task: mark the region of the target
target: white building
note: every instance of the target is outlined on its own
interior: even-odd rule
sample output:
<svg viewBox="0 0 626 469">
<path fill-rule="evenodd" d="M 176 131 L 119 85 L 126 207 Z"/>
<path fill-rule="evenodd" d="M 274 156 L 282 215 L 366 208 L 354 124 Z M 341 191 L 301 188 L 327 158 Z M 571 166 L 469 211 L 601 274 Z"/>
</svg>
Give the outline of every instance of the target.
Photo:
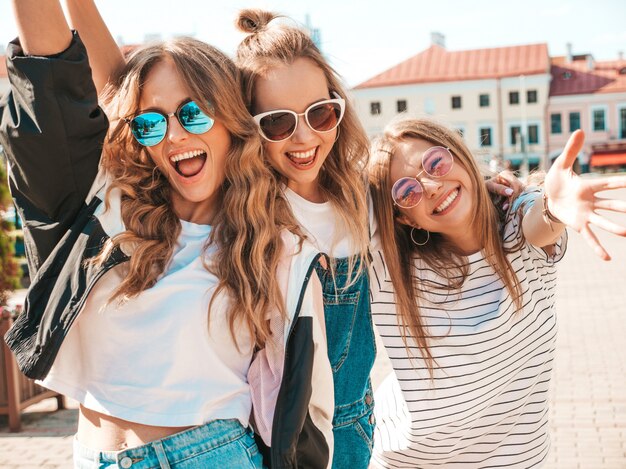
<svg viewBox="0 0 626 469">
<path fill-rule="evenodd" d="M 356 86 L 352 91 L 357 111 L 370 137 L 382 132 L 385 125 L 399 114 L 405 113 L 414 117 L 430 115 L 455 127 L 462 133 L 470 149 L 476 154 L 483 154 L 486 159 L 491 155 L 508 160 L 514 168 L 519 167 L 525 153 L 532 167 L 538 165 L 547 155 L 546 113 L 550 83 L 550 61 L 546 44 L 539 44 L 461 51 L 449 51 L 444 48 L 442 35 L 434 34 L 432 47 Z M 520 135 L 523 128 L 527 129 L 527 147 L 523 147 Z"/>
</svg>

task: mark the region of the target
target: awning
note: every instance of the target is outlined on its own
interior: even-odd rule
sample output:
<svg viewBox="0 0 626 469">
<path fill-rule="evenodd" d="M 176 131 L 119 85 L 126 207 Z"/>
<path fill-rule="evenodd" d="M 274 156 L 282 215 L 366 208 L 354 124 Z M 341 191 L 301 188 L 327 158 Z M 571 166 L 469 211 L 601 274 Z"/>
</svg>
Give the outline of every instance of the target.
<svg viewBox="0 0 626 469">
<path fill-rule="evenodd" d="M 504 156 L 505 159 L 511 162 L 511 164 L 517 166 L 521 165 L 523 160 L 523 156 L 518 154 L 509 154 Z M 528 155 L 527 158 L 529 164 L 540 164 L 540 157 L 536 155 Z"/>
<path fill-rule="evenodd" d="M 601 166 L 622 165 L 626 165 L 626 152 L 612 152 L 608 153 L 594 153 L 591 158 L 591 166 Z"/>
</svg>

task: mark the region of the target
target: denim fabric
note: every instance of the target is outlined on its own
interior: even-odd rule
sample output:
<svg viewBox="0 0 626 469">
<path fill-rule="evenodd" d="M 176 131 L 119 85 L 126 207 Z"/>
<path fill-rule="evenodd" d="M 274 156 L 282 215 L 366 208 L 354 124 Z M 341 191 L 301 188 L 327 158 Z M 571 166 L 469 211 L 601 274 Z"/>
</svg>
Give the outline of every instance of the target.
<svg viewBox="0 0 626 469">
<path fill-rule="evenodd" d="M 255 442 L 252 430 L 244 428 L 238 420 L 215 420 L 204 425 L 128 450 L 117 452 L 93 450 L 82 445 L 74 438 L 74 469 L 129 469 L 145 469 L 151 468 L 171 469 L 221 468 L 263 469 L 262 459 Z"/>
<path fill-rule="evenodd" d="M 324 308 L 329 357 L 333 373 L 335 401 L 335 409 L 333 419 L 334 448 L 332 469 L 367 469 L 371 455 L 375 423 L 373 415 L 373 395 L 369 376 L 376 356 L 375 342 L 370 310 L 369 280 L 366 268 L 354 283 L 345 288 L 349 284 L 348 271 L 349 258 L 332 259 L 335 272 L 334 280 L 330 269 L 325 269 L 318 265 L 316 270 L 322 284 L 324 297 Z"/>
</svg>

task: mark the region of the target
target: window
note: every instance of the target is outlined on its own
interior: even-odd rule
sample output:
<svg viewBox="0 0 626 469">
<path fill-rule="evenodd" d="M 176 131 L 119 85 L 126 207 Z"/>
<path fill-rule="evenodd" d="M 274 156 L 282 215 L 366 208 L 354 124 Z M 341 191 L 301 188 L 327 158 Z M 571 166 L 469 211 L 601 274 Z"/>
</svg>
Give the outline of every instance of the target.
<svg viewBox="0 0 626 469">
<path fill-rule="evenodd" d="M 539 126 L 535 124 L 533 124 L 528 126 L 528 143 L 531 144 L 538 144 L 539 142 Z"/>
<path fill-rule="evenodd" d="M 513 92 L 509 92 L 509 104 L 511 105 L 515 105 L 519 104 L 519 92 L 515 91 L 511 91 Z"/>
<path fill-rule="evenodd" d="M 460 109 L 461 107 L 461 96 L 453 96 L 451 99 L 452 110 L 453 109 Z"/>
<path fill-rule="evenodd" d="M 400 113 L 407 112 L 407 101 L 405 100 L 398 100 L 397 103 L 397 112 Z"/>
<path fill-rule="evenodd" d="M 480 94 L 479 97 L 479 106 L 482 107 L 489 107 L 490 103 L 490 98 L 489 94 Z"/>
<path fill-rule="evenodd" d="M 537 103 L 537 90 L 528 90 L 527 93 L 527 103 Z"/>
<path fill-rule="evenodd" d="M 570 71 L 565 71 L 564 73 L 563 71 L 562 77 L 564 80 L 568 80 L 572 78 L 573 77 L 573 73 Z"/>
<path fill-rule="evenodd" d="M 519 140 L 521 143 L 521 126 L 511 126 L 510 129 L 510 142 L 512 146 L 518 145 L 517 144 Z"/>
<path fill-rule="evenodd" d="M 376 101 L 377 102 L 371 102 L 370 105 L 370 111 L 371 115 L 380 115 L 382 111 L 380 102 Z"/>
<path fill-rule="evenodd" d="M 620 108 L 620 137 L 618 137 L 622 139 L 626 138 L 626 108 L 622 108 L 621 110 Z"/>
<path fill-rule="evenodd" d="M 580 129 L 580 112 L 570 112 L 569 115 L 569 131 L 572 132 L 576 130 Z"/>
<path fill-rule="evenodd" d="M 605 117 L 605 113 L 604 109 L 596 109 L 592 111 L 593 115 L 593 130 L 596 131 L 605 131 L 606 129 Z"/>
<path fill-rule="evenodd" d="M 485 146 L 491 146 L 492 144 L 492 135 L 491 128 L 489 127 L 480 127 L 479 130 L 480 145 L 484 147 Z"/>
<path fill-rule="evenodd" d="M 554 113 L 556 114 L 551 114 L 551 133 L 554 134 L 561 134 L 562 132 L 561 114 L 559 113 Z"/>
</svg>

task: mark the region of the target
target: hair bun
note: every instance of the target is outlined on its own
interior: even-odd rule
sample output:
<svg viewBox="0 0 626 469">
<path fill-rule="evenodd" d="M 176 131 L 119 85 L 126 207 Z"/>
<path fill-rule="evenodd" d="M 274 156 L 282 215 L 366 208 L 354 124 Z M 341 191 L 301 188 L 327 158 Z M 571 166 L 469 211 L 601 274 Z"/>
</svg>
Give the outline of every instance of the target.
<svg viewBox="0 0 626 469">
<path fill-rule="evenodd" d="M 270 12 L 258 9 L 245 9 L 240 11 L 236 23 L 236 25 L 241 32 L 252 34 L 265 30 L 270 22 L 280 16 Z"/>
</svg>

